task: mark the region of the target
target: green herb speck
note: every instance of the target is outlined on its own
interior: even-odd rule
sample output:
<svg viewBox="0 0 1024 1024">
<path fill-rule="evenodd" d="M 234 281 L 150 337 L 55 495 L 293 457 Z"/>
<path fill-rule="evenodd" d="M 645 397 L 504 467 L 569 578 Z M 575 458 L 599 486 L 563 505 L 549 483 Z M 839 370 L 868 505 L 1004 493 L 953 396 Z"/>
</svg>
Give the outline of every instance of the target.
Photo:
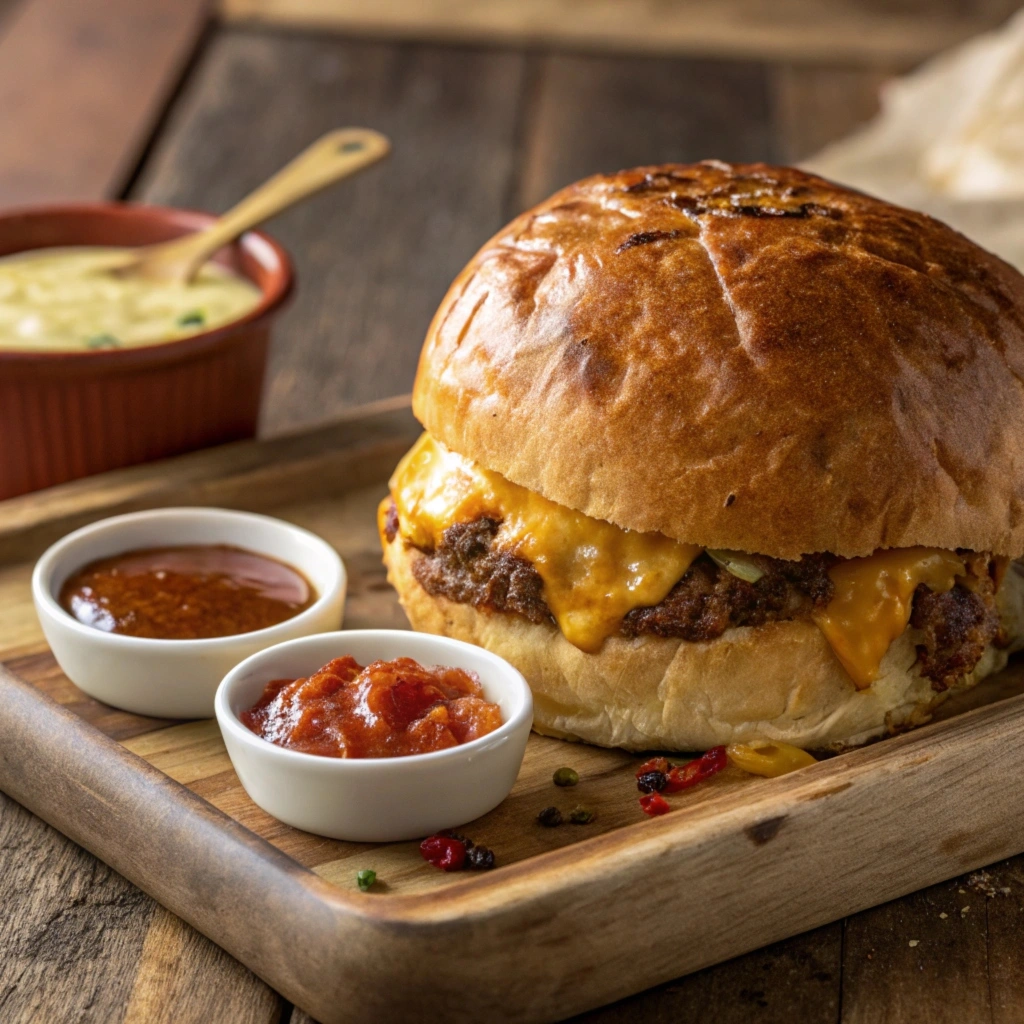
<svg viewBox="0 0 1024 1024">
<path fill-rule="evenodd" d="M 116 348 L 120 347 L 120 341 L 114 336 L 110 334 L 100 334 L 89 338 L 86 342 L 86 347 L 91 350 Z"/>
<path fill-rule="evenodd" d="M 364 892 L 368 891 L 374 884 L 377 878 L 376 871 L 365 869 L 357 872 L 356 877 L 356 881 L 359 889 Z"/>
<path fill-rule="evenodd" d="M 569 819 L 572 824 L 587 824 L 591 822 L 595 816 L 594 812 L 582 806 L 577 806 L 570 812 Z"/>
<path fill-rule="evenodd" d="M 181 315 L 176 322 L 179 327 L 200 326 L 205 325 L 205 314 L 200 310 L 194 310 Z"/>
</svg>

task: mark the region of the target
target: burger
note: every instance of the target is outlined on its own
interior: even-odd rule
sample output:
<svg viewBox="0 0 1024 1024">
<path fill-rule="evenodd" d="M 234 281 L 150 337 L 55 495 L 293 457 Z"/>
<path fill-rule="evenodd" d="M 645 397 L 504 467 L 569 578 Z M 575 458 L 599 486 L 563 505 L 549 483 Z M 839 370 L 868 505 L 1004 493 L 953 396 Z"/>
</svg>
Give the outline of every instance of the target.
<svg viewBox="0 0 1024 1024">
<path fill-rule="evenodd" d="M 535 693 L 536 728 L 542 733 L 627 749 L 692 750 L 757 739 L 834 750 L 923 722 L 942 700 L 999 670 L 1024 640 L 1024 579 L 1012 560 L 1024 552 L 1024 276 L 942 223 L 795 169 L 710 162 L 646 167 L 584 179 L 517 218 L 483 247 L 456 279 L 429 328 L 416 376 L 412 408 L 426 431 L 395 471 L 379 516 L 386 566 L 413 628 L 481 644 L 521 669 Z"/>
</svg>

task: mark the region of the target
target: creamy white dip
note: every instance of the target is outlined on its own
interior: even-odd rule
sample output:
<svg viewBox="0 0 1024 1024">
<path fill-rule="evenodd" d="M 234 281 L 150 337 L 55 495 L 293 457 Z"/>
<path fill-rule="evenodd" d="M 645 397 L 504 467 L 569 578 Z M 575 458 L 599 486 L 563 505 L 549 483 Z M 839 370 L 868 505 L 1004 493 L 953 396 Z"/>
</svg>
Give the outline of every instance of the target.
<svg viewBox="0 0 1024 1024">
<path fill-rule="evenodd" d="M 116 277 L 108 269 L 131 250 L 100 247 L 38 249 L 0 259 L 0 350 L 51 351 L 94 350 L 157 344 L 193 335 L 238 319 L 259 304 L 261 291 L 250 281 L 217 264 L 207 263 L 190 283 L 168 283 Z"/>
</svg>

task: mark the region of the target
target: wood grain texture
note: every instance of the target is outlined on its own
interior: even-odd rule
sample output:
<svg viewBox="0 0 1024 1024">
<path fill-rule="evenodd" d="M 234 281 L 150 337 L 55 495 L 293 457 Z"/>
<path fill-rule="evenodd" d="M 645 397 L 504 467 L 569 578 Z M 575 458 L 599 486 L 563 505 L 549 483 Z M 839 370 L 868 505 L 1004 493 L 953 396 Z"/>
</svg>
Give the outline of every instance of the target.
<svg viewBox="0 0 1024 1024">
<path fill-rule="evenodd" d="M 1000 22 L 1015 10 L 1014 0 L 987 0 L 966 3 L 907 0 L 889 4 L 862 2 L 830 3 L 825 0 L 780 0 L 769 5 L 752 0 L 654 2 L 650 0 L 493 0 L 379 0 L 371 5 L 356 0 L 222 0 L 221 8 L 227 19 L 259 21 L 272 24 L 404 37 L 589 48 L 603 50 L 682 54 L 722 54 L 747 58 L 871 61 L 880 57 L 921 58 Z"/>
<path fill-rule="evenodd" d="M 0 847 L 4 852 L 5 871 L 0 872 L 0 897 L 4 910 L 0 918 L 0 1019 L 11 1024 L 75 1020 L 101 1022 L 118 1020 L 132 988 L 130 971 L 111 975 L 105 968 L 108 963 L 134 964 L 139 958 L 154 907 L 151 900 L 106 865 L 99 862 L 0 793 Z"/>
<path fill-rule="evenodd" d="M 896 64 L 866 68 L 838 68 L 833 65 L 774 65 L 769 71 L 773 129 L 772 159 L 785 163 L 796 163 L 806 159 L 826 145 L 843 137 L 860 127 L 878 112 L 880 90 L 886 81 L 906 69 Z"/>
<path fill-rule="evenodd" d="M 161 906 L 155 905 L 143 945 L 131 991 L 125 1006 L 122 1024 L 180 1024 L 185 1021 L 204 1022 L 222 1021 L 228 1024 L 276 1024 L 283 1009 L 280 997 L 228 954 Z M 196 966 L 203 968 L 199 978 Z"/>
<path fill-rule="evenodd" d="M 1018 1024 L 1024 1017 L 1021 976 L 1022 954 L 1019 930 L 1024 919 L 1024 859 L 1018 858 L 936 885 L 895 902 L 872 909 L 847 922 L 843 962 L 844 994 L 842 1024 L 864 1024 L 879 1021 L 912 1024 L 951 1019 L 953 1006 L 958 1019 Z"/>
<path fill-rule="evenodd" d="M 0 875 L 0 950 L 0 1019 L 7 1024 L 61 1024 L 66 1021 L 100 1024 L 129 1021 L 133 1024 L 276 1024 L 281 1012 L 280 998 L 224 951 L 168 913 L 126 879 L 0 793 L 0 848 L 5 852 L 5 869 Z"/>
<path fill-rule="evenodd" d="M 265 434 L 310 425 L 332 417 L 340 407 L 409 390 L 426 327 L 447 287 L 470 254 L 500 226 L 515 153 L 516 129 L 525 60 L 520 54 L 435 47 L 399 47 L 233 31 L 219 34 L 211 43 L 176 108 L 133 195 L 147 200 L 222 211 L 323 131 L 350 123 L 376 128 L 390 136 L 395 150 L 387 163 L 280 216 L 269 228 L 295 255 L 299 296 L 275 329 L 262 424 Z"/>
<path fill-rule="evenodd" d="M 1024 714 L 1024 666 L 1017 664 L 971 699 L 1000 701 L 778 780 L 755 780 L 731 769 L 680 799 L 667 819 L 644 820 L 635 802 L 635 756 L 533 737 L 512 797 L 467 830 L 496 851 L 502 866 L 489 876 L 443 875 L 425 865 L 413 844 L 350 844 L 321 839 L 283 826 L 254 807 L 237 783 L 214 722 L 168 724 L 113 712 L 75 693 L 44 654 L 7 660 L 15 675 L 0 679 L 0 783 L 232 952 L 291 999 L 326 1021 L 415 1018 L 426 1004 L 452 1020 L 498 1013 L 493 978 L 502 979 L 500 1011 L 507 1020 L 549 1020 L 709 964 L 1014 851 L 1024 845 L 1024 796 L 991 786 L 991 776 L 1007 775 L 1024 751 L 1018 721 Z M 592 1019 L 670 1020 L 717 1001 L 768 1020 L 836 1018 L 838 964 L 853 954 L 860 917 L 841 952 L 841 927 L 836 925 L 661 988 Z M 384 488 L 382 481 L 277 506 L 274 512 L 319 532 L 338 547 L 353 573 L 349 615 L 362 625 L 398 624 L 400 613 L 382 577 L 372 512 Z M 166 914 L 148 932 L 128 1005 L 134 1014 L 166 1005 L 177 985 L 166 964 L 199 941 Z M 540 806 L 578 802 L 598 811 L 593 826 L 543 830 L 532 821 Z M 303 446 L 304 470 L 283 459 L 279 470 L 301 494 L 329 455 Z M 1000 1005 L 1010 1005 L 1018 983 L 1010 939 L 1002 945 Z M 581 771 L 581 784 L 568 794 L 552 786 L 551 772 L 567 762 Z M 321 446 L 360 446 L 362 434 L 352 422 L 348 433 L 317 432 Z M 474 947 L 472 967 L 431 955 L 454 941 Z M 352 884 L 357 869 L 377 869 L 382 890 L 366 898 Z M 253 890 L 262 892 L 260 925 L 235 911 Z M 942 998 L 970 1000 L 975 989 L 952 979 Z M 386 965 L 416 961 L 418 969 L 398 984 Z M 377 413 L 370 418 L 404 436 L 407 422 Z M 246 990 L 257 1012 L 274 1005 L 259 988 Z M 974 980 L 977 954 L 956 947 Z M 261 470 L 272 494 L 274 469 L 268 460 Z M 1005 916 L 1001 934 L 1011 936 L 1017 919 Z M 586 934 L 586 958 L 578 956 L 576 941 Z M 878 936 L 880 928 L 868 921 L 863 933 Z M 842 1012 L 860 1012 L 851 996 Z M 548 949 L 565 951 L 554 963 Z M 205 473 L 193 464 L 191 481 Z"/>
<path fill-rule="evenodd" d="M 116 197 L 125 185 L 143 151 L 155 123 L 190 58 L 208 16 L 207 0 L 24 0 L 0 28 L 0 137 L 5 141 L 0 156 L 0 203 L 10 205 L 72 199 L 91 200 Z"/>
<path fill-rule="evenodd" d="M 707 969 L 614 1004 L 573 1018 L 573 1024 L 666 1024 L 713 1019 L 718 1024 L 794 1024 L 833 1024 L 837 1020 L 840 1002 L 841 953 L 843 924 L 838 922 Z"/>
<path fill-rule="evenodd" d="M 294 496 L 300 486 L 308 499 L 352 488 L 369 479 L 379 479 L 382 464 L 394 465 L 422 430 L 410 414 L 408 397 L 400 397 L 337 419 L 331 424 L 308 433 L 282 437 L 266 443 L 247 441 L 88 478 L 0 503 L 0 566 L 34 556 L 59 537 L 84 524 L 115 514 L 170 504 L 225 505 L 256 510 L 274 506 Z M 0 597 L 8 579 L 12 588 L 24 584 L 28 572 L 24 564 L 12 568 L 6 577 L 0 567 Z"/>
<path fill-rule="evenodd" d="M 547 197 L 554 190 L 590 174 L 643 164 L 671 161 L 687 162 L 712 157 L 737 161 L 763 159 L 771 146 L 769 79 L 764 65 L 708 60 L 685 61 L 634 57 L 609 58 L 563 55 L 538 57 L 532 69 L 528 106 L 524 111 L 523 157 L 513 203 L 506 212 L 509 217 Z"/>
<path fill-rule="evenodd" d="M 270 846 L 11 675 L 1 675 L 5 714 L 0 721 L 0 781 L 6 790 L 116 867 L 239 957 L 308 1011 L 326 1021 L 419 1019 L 426 1004 L 448 1019 L 475 1019 L 499 1012 L 507 1020 L 549 1020 L 809 927 L 944 875 L 976 867 L 1024 844 L 1024 796 L 992 787 L 990 779 L 1019 763 L 1024 698 L 1016 697 L 779 779 L 720 789 L 664 818 L 621 828 L 477 878 L 436 875 L 438 892 L 364 895 L 325 883 Z M 237 911 L 252 890 L 263 893 L 260 923 Z M 447 956 L 452 942 L 473 947 L 472 959 Z M 950 816 L 936 815 L 926 794 L 940 794 Z M 587 957 L 572 956 L 585 933 Z M 658 885 L 637 885 L 637 878 L 657 878 Z M 566 953 L 553 961 L 546 951 L 553 948 Z"/>
</svg>

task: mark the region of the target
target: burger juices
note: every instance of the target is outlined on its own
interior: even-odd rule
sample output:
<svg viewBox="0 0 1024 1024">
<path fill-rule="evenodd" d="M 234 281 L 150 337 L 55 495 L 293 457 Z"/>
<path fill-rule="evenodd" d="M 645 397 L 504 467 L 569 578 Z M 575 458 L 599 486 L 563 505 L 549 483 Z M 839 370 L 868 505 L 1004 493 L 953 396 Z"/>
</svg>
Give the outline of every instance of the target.
<svg viewBox="0 0 1024 1024">
<path fill-rule="evenodd" d="M 414 390 L 414 410 L 428 431 L 397 468 L 380 519 L 388 571 L 414 627 L 479 643 L 511 660 L 532 683 L 539 730 L 605 745 L 689 750 L 768 738 L 806 747 L 841 747 L 923 721 L 943 697 L 998 670 L 1024 638 L 1024 581 L 1010 562 L 1024 551 L 1024 277 L 939 222 L 790 169 L 705 163 L 641 169 L 586 179 L 523 215 L 485 246 L 453 284 L 428 333 Z"/>
</svg>

